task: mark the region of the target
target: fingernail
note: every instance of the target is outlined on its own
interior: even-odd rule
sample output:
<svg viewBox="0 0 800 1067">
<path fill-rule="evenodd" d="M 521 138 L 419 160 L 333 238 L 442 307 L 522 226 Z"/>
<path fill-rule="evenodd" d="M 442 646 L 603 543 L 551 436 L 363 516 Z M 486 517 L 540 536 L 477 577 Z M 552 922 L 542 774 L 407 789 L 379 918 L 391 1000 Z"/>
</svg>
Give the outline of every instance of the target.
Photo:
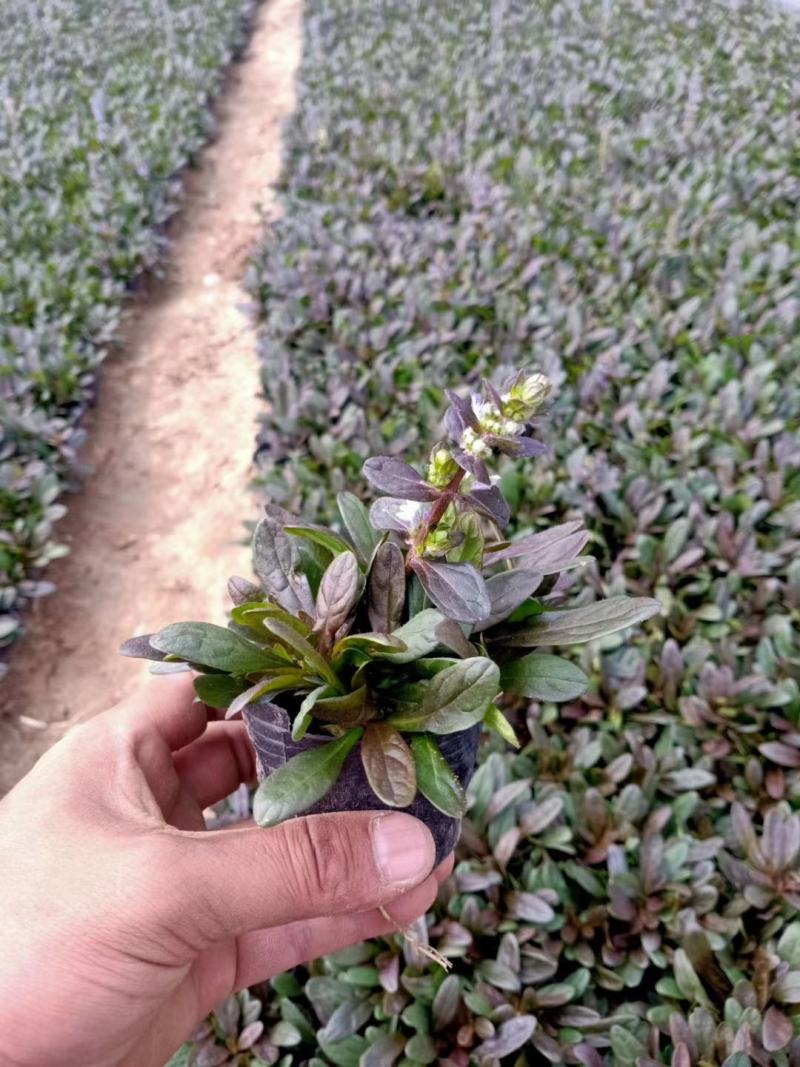
<svg viewBox="0 0 800 1067">
<path fill-rule="evenodd" d="M 433 839 L 427 827 L 413 816 L 389 813 L 375 817 L 370 825 L 375 862 L 384 884 L 399 886 L 418 883 L 432 870 L 435 854 Z"/>
</svg>

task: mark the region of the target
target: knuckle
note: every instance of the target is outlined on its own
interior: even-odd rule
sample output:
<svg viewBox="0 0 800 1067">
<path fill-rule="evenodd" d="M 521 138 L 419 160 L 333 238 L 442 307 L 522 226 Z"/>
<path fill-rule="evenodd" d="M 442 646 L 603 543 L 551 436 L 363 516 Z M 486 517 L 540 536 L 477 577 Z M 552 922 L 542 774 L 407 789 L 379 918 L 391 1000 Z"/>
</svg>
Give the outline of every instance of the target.
<svg viewBox="0 0 800 1067">
<path fill-rule="evenodd" d="M 343 906 L 352 895 L 353 876 L 360 866 L 353 836 L 334 821 L 319 816 L 295 819 L 286 829 L 287 838 L 285 854 L 298 892 L 306 899 L 323 899 L 331 906 Z"/>
</svg>

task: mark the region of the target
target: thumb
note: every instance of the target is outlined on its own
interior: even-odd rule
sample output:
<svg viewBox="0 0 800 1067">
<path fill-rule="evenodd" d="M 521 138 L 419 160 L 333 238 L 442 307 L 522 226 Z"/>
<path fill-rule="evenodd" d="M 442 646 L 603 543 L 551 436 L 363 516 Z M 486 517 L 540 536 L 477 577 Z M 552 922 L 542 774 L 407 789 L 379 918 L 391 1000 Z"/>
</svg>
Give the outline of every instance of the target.
<svg viewBox="0 0 800 1067">
<path fill-rule="evenodd" d="M 303 919 L 376 908 L 423 881 L 433 869 L 436 848 L 427 826 L 410 815 L 391 812 L 348 812 L 295 818 L 269 829 L 255 827 L 180 835 L 188 847 L 181 870 L 187 874 L 193 906 L 203 910 L 202 927 L 205 931 L 211 918 L 211 941 Z"/>
</svg>

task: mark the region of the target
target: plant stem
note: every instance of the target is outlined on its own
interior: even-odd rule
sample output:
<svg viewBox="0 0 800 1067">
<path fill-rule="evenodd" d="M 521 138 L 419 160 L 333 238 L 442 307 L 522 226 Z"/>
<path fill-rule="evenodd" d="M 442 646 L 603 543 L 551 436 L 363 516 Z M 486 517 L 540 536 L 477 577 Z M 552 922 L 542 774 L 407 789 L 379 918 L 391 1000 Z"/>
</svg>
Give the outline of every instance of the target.
<svg viewBox="0 0 800 1067">
<path fill-rule="evenodd" d="M 458 471 L 443 490 L 441 495 L 434 505 L 426 521 L 409 552 L 406 562 L 406 570 L 410 572 L 412 559 L 417 555 L 416 549 L 418 545 L 422 545 L 435 528 L 450 504 L 457 494 L 466 473 L 463 469 Z"/>
</svg>

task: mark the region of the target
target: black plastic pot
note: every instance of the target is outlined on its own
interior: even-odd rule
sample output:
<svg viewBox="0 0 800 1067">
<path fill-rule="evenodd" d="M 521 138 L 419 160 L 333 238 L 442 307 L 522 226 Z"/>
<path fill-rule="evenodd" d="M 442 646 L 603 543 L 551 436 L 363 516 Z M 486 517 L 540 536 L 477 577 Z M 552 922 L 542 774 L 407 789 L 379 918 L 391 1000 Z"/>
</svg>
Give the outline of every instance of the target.
<svg viewBox="0 0 800 1067">
<path fill-rule="evenodd" d="M 284 710 L 269 702 L 257 702 L 244 709 L 243 717 L 256 752 L 259 781 L 300 753 L 331 741 L 330 735 L 308 734 L 299 742 L 292 741 L 290 717 Z M 377 797 L 368 783 L 361 759 L 358 745 L 348 755 L 339 778 L 327 795 L 304 814 L 328 813 L 337 811 L 392 810 Z M 403 810 L 423 821 L 430 829 L 436 845 L 436 863 L 441 862 L 454 848 L 460 835 L 461 822 L 440 812 L 419 792 L 411 806 Z M 481 727 L 475 726 L 464 731 L 436 738 L 443 755 L 465 789 L 474 773 Z"/>
</svg>

